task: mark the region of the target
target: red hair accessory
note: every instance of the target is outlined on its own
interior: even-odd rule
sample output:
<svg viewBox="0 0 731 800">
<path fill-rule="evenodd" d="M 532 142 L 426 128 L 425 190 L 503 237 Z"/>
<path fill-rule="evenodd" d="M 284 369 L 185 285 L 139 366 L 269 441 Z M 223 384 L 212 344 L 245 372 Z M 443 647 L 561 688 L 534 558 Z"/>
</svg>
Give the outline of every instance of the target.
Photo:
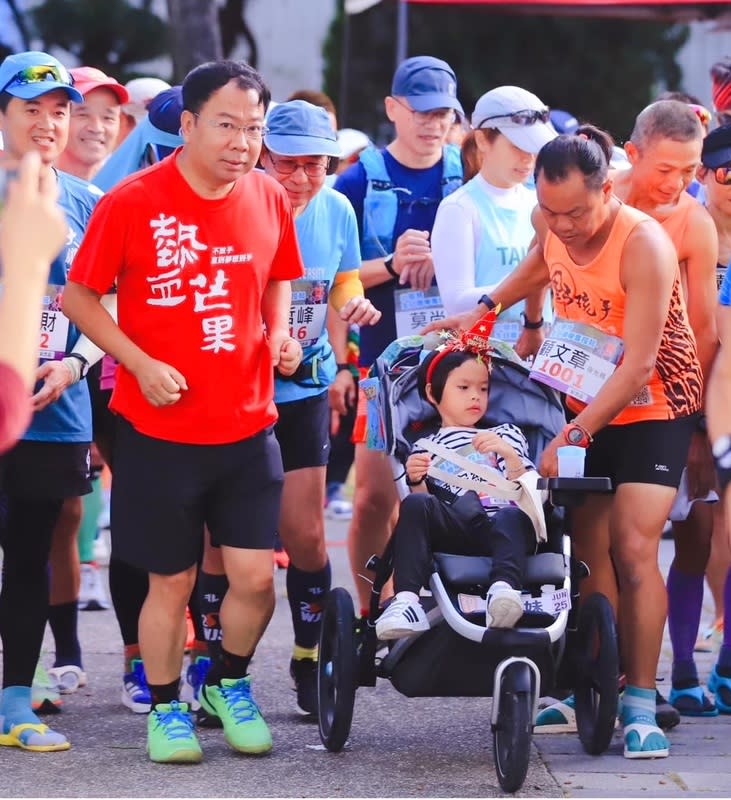
<svg viewBox="0 0 731 800">
<path fill-rule="evenodd" d="M 501 308 L 499 304 L 489 311 L 482 317 L 467 331 L 443 331 L 441 334 L 446 341 L 436 349 L 436 353 L 432 359 L 427 369 L 426 380 L 427 384 L 431 383 L 431 377 L 436 366 L 443 357 L 452 352 L 468 352 L 476 354 L 479 359 L 484 358 L 489 361 L 489 355 L 490 349 L 489 338 L 496 320 Z"/>
<path fill-rule="evenodd" d="M 714 108 L 719 112 L 727 112 L 731 106 L 731 80 L 727 80 L 714 78 L 712 82 L 712 99 Z"/>
</svg>

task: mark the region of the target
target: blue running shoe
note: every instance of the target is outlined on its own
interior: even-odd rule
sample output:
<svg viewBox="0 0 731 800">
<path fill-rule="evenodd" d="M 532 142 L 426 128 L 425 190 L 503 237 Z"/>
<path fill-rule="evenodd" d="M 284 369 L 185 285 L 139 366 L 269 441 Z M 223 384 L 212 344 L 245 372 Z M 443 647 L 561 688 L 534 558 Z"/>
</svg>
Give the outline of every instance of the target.
<svg viewBox="0 0 731 800">
<path fill-rule="evenodd" d="M 715 694 L 715 704 L 718 710 L 722 714 L 731 714 L 731 678 L 725 677 L 718 674 L 717 665 L 712 668 L 708 683 L 709 691 Z"/>
<path fill-rule="evenodd" d="M 147 682 L 143 663 L 141 659 L 133 659 L 131 663 L 132 667 L 132 671 L 123 675 L 122 703 L 134 713 L 149 713 L 151 706 L 151 695 Z"/>
<path fill-rule="evenodd" d="M 180 696 L 182 701 L 188 703 L 192 711 L 198 711 L 201 707 L 199 697 L 201 688 L 203 685 L 208 672 L 211 666 L 211 659 L 206 656 L 197 656 L 188 666 L 181 688 Z"/>
</svg>

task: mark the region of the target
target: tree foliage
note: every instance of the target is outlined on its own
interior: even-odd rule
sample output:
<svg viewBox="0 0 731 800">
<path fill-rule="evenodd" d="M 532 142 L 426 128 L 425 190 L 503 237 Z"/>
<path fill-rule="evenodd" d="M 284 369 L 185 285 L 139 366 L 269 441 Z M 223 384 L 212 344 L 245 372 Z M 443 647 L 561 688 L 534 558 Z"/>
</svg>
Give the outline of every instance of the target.
<svg viewBox="0 0 731 800">
<path fill-rule="evenodd" d="M 45 50 L 60 47 L 74 55 L 81 64 L 95 66 L 123 81 L 135 76 L 129 69 L 130 65 L 156 58 L 167 53 L 169 49 L 168 29 L 163 20 L 151 11 L 149 0 L 137 5 L 121 0 L 45 0 L 30 13 Z"/>
<path fill-rule="evenodd" d="M 688 35 L 688 26 L 651 21 L 501 14 L 481 6 L 447 7 L 436 5 L 410 5 L 409 10 L 409 55 L 430 54 L 448 61 L 457 74 L 460 100 L 469 115 L 479 95 L 500 84 L 515 84 L 531 90 L 552 107 L 565 108 L 579 118 L 606 127 L 621 141 L 629 135 L 635 115 L 653 98 L 659 88 L 679 89 L 681 73 L 675 59 Z M 347 120 L 343 123 L 375 133 L 383 116 L 382 98 L 389 92 L 395 61 L 396 3 L 385 2 L 350 18 L 350 64 L 348 72 Z M 325 47 L 325 90 L 340 101 L 343 21 L 342 1 Z"/>
</svg>

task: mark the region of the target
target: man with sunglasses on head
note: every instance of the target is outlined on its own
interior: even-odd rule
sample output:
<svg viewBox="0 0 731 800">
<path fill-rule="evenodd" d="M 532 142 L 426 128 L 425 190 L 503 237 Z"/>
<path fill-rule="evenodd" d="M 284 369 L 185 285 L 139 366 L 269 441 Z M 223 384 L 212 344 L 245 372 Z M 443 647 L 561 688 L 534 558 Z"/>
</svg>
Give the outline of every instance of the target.
<svg viewBox="0 0 731 800">
<path fill-rule="evenodd" d="M 3 581 L 0 593 L 0 636 L 3 646 L 3 689 L 0 704 L 0 744 L 38 751 L 68 750 L 68 739 L 42 724 L 32 711 L 31 686 L 49 613 L 47 567 L 52 538 L 65 500 L 89 493 L 89 444 L 92 437 L 89 395 L 84 375 L 89 363 L 84 355 L 74 353 L 79 333 L 61 310 L 69 269 L 99 193 L 89 189 L 86 183 L 52 168 L 68 141 L 71 103 L 84 101 L 65 66 L 47 53 L 32 51 L 8 56 L 0 65 L 0 128 L 4 142 L 4 160 L 11 165 L 33 149 L 40 154 L 44 172 L 54 178 L 70 230 L 63 248 L 52 263 L 40 321 L 38 382 L 33 397 L 34 416 L 20 443 L 0 460 L 0 487 L 7 499 L 7 515 L 0 539 L 4 554 Z"/>
<path fill-rule="evenodd" d="M 420 301 L 420 293 L 432 287 L 434 275 L 430 237 L 439 202 L 462 184 L 462 167 L 458 148 L 445 144 L 454 120 L 464 113 L 457 97 L 457 80 L 448 63 L 429 56 L 416 56 L 401 63 L 394 74 L 391 94 L 385 98 L 385 113 L 395 128 L 395 139 L 384 149 L 369 147 L 360 153 L 359 161 L 339 176 L 334 188 L 347 196 L 356 212 L 363 261 L 360 274 L 367 296 L 384 315 L 377 325 L 360 330 L 360 366 L 369 367 L 391 341 L 405 332 L 403 325 L 397 326 L 397 301 L 407 306 Z M 360 601 L 362 616 L 367 613 L 371 585 L 361 576 L 372 553 L 382 553 L 390 534 L 390 519 L 398 501 L 386 454 L 366 448 L 364 440 L 356 442 L 354 511 L 348 537 L 350 561 Z M 434 319 L 432 307 L 427 307 L 411 332 L 416 333 L 423 322 Z M 410 292 L 411 301 L 404 299 L 404 290 Z"/>
<path fill-rule="evenodd" d="M 281 454 L 273 430 L 277 415 L 273 400 L 274 369 L 290 375 L 301 361 L 302 347 L 289 335 L 290 280 L 302 277 L 303 270 L 290 204 L 284 189 L 254 168 L 260 155 L 270 94 L 258 72 L 243 62 L 217 60 L 194 68 L 183 81 L 181 127 L 184 144 L 168 158 L 120 182 L 100 200 L 73 268 L 65 308 L 90 338 L 119 362 L 110 408 L 117 413 L 111 529 L 116 556 L 149 573 L 149 591 L 139 619 L 139 642 L 152 701 L 148 722 L 147 750 L 154 762 L 199 762 L 203 758 L 188 705 L 178 700 L 185 631 L 185 610 L 194 584 L 206 526 L 214 544 L 219 545 L 229 586 L 221 608 L 222 644 L 199 693 L 202 708 L 221 719 L 227 743 L 236 751 L 256 755 L 272 749 L 271 733 L 252 696 L 249 664 L 274 608 L 272 561 L 283 479 Z M 116 281 L 120 324 L 100 305 L 100 295 Z"/>
</svg>

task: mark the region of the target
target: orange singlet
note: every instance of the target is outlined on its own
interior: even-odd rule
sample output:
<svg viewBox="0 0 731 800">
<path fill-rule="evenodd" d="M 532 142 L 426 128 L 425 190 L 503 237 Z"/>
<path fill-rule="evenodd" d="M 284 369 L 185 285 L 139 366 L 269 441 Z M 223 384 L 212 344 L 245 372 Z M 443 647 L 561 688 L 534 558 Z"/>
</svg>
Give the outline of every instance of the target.
<svg viewBox="0 0 731 800">
<path fill-rule="evenodd" d="M 598 255 L 587 265 L 576 265 L 559 239 L 549 231 L 545 243 L 544 254 L 551 278 L 556 316 L 593 326 L 603 332 L 623 338 L 625 305 L 625 294 L 620 275 L 621 257 L 626 240 L 637 225 L 651 218 L 630 206 L 621 205 L 608 237 Z M 629 405 L 615 417 L 611 424 L 626 424 L 649 420 L 667 420 L 688 415 L 700 410 L 703 384 L 694 336 L 688 324 L 687 313 L 680 287 L 680 278 L 677 270 L 673 286 L 669 309 L 652 377 Z M 586 406 L 579 401 L 567 396 L 568 406 L 577 413 Z"/>
</svg>

